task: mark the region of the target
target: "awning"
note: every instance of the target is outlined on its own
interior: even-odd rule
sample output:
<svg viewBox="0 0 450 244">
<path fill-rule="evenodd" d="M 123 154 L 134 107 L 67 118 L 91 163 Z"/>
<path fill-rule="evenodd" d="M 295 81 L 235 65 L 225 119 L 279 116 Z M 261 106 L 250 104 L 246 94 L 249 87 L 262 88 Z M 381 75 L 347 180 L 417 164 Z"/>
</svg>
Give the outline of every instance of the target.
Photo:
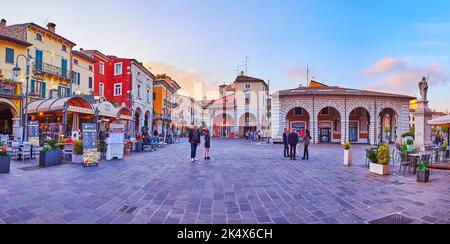
<svg viewBox="0 0 450 244">
<path fill-rule="evenodd" d="M 111 102 L 106 101 L 99 104 L 95 104 L 93 105 L 96 110 L 98 111 L 98 115 L 101 116 L 112 118 L 117 118 L 117 110 Z"/>
<path fill-rule="evenodd" d="M 61 111 L 63 110 L 65 105 L 67 104 L 67 111 L 71 112 L 94 115 L 95 111 L 93 107 L 89 101 L 82 97 L 75 96 L 73 97 L 62 98 L 56 99 L 50 99 L 37 101 L 30 103 L 28 106 L 28 114 L 43 113 Z"/>
<path fill-rule="evenodd" d="M 441 117 L 428 121 L 429 126 L 430 125 L 437 126 L 450 126 L 450 115 L 445 116 Z"/>
<path fill-rule="evenodd" d="M 129 120 L 129 121 L 133 120 L 132 112 L 129 108 L 123 107 L 122 107 L 118 109 L 117 116 L 120 118 L 118 119 Z"/>
</svg>

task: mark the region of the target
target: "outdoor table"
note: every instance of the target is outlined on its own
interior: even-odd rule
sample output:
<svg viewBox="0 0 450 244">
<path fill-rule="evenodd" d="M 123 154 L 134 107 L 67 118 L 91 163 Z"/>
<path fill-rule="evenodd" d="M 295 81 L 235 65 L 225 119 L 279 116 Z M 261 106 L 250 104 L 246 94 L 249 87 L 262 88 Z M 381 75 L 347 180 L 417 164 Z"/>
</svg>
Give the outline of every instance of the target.
<svg viewBox="0 0 450 244">
<path fill-rule="evenodd" d="M 413 174 L 416 174 L 417 166 L 417 164 L 420 159 L 424 154 L 425 156 L 425 153 L 421 152 L 419 153 L 414 153 L 408 154 L 408 157 L 410 157 L 412 161 L 413 165 Z"/>
</svg>

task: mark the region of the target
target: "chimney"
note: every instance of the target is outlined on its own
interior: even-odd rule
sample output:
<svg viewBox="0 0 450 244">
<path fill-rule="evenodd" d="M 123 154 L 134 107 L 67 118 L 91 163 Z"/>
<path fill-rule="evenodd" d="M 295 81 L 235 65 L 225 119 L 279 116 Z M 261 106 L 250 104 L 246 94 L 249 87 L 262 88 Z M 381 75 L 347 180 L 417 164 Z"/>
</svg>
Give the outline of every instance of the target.
<svg viewBox="0 0 450 244">
<path fill-rule="evenodd" d="M 5 19 L 1 19 L 0 23 L 0 27 L 5 27 L 7 22 Z"/>
<path fill-rule="evenodd" d="M 244 71 L 241 71 L 240 76 L 245 76 L 245 75 Z"/>
<path fill-rule="evenodd" d="M 56 26 L 57 25 L 51 22 L 47 24 L 47 27 L 49 31 L 55 33 Z"/>
</svg>

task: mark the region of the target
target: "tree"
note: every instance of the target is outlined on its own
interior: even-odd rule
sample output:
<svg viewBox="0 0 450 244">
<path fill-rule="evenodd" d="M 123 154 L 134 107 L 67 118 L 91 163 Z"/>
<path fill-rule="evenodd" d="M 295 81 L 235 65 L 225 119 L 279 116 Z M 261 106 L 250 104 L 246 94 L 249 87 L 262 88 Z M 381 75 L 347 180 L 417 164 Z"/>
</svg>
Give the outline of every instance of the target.
<svg viewBox="0 0 450 244">
<path fill-rule="evenodd" d="M 449 127 L 448 126 L 445 126 L 441 127 L 441 132 L 445 134 L 447 134 L 449 130 Z"/>
</svg>

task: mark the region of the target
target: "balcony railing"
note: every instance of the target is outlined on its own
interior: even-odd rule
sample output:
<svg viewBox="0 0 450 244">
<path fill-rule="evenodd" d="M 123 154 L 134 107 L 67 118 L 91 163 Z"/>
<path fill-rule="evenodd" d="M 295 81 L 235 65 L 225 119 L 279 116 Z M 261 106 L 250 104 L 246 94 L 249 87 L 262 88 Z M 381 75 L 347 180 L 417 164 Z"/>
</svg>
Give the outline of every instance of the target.
<svg viewBox="0 0 450 244">
<path fill-rule="evenodd" d="M 34 73 L 38 73 L 40 72 L 46 74 L 53 75 L 66 79 L 70 79 L 70 76 L 68 71 L 66 68 L 65 70 L 59 67 L 40 61 L 34 61 L 32 65 Z"/>
<path fill-rule="evenodd" d="M 4 81 L 0 80 L 0 95 L 15 96 L 20 96 L 20 91 L 19 86 L 20 88 L 20 83 L 9 81 Z"/>
</svg>

